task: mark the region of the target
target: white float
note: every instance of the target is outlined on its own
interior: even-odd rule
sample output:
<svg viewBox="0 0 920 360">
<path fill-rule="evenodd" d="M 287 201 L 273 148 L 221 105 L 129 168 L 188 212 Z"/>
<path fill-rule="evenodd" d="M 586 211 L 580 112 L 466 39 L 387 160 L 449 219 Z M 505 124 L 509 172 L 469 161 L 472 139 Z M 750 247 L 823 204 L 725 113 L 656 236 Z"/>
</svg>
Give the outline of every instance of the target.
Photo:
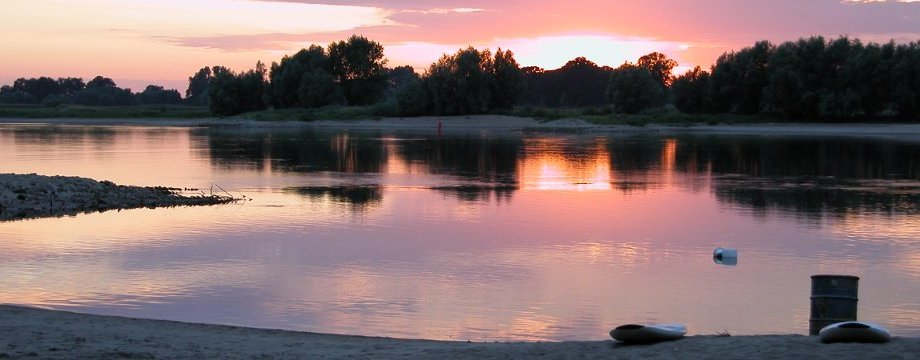
<svg viewBox="0 0 920 360">
<path fill-rule="evenodd" d="M 864 343 L 884 343 L 890 341 L 890 334 L 886 329 L 877 324 L 855 321 L 848 321 L 831 324 L 826 326 L 819 331 L 819 337 L 823 343 L 855 342 Z"/>
<path fill-rule="evenodd" d="M 717 247 L 713 252 L 713 260 L 716 264 L 723 265 L 733 266 L 737 265 L 738 258 L 738 254 L 736 249 Z"/>
<path fill-rule="evenodd" d="M 675 340 L 681 338 L 686 334 L 687 328 L 681 324 L 625 324 L 617 327 L 610 331 L 610 336 L 614 339 L 626 343 L 651 343 L 663 341 Z"/>
</svg>

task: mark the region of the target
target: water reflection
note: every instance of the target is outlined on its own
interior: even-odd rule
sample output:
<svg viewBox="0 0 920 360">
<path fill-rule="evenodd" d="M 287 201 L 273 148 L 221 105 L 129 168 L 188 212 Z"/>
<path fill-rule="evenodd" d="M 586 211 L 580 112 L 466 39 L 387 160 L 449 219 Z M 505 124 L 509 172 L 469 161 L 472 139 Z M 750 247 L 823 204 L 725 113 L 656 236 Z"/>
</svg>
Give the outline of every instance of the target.
<svg viewBox="0 0 920 360">
<path fill-rule="evenodd" d="M 609 153 L 605 149 L 607 140 L 603 138 L 586 139 L 550 137 L 536 137 L 527 140 L 525 144 L 525 153 L 518 170 L 521 175 L 521 183 L 525 189 L 546 190 L 572 190 L 576 191 L 593 190 L 609 190 L 611 186 L 611 165 Z"/>
<path fill-rule="evenodd" d="M 918 335 L 920 286 L 918 143 L 831 138 L 675 135 L 580 135 L 481 133 L 443 136 L 385 131 L 333 131 L 309 129 L 199 129 L 122 127 L 28 128 L 0 125 L 0 168 L 6 171 L 80 175 L 132 184 L 207 188 L 211 183 L 248 194 L 255 200 L 234 206 L 126 211 L 0 224 L 0 302 L 28 303 L 100 313 L 355 334 L 463 340 L 533 340 L 602 339 L 613 324 L 645 321 L 684 322 L 702 335 L 727 330 L 735 334 L 804 332 L 808 327 L 809 276 L 820 272 L 861 275 L 860 317 L 887 324 L 897 335 Z M 714 266 L 711 253 L 716 246 L 737 249 L 745 256 L 740 267 Z"/>
<path fill-rule="evenodd" d="M 511 201 L 513 192 L 519 189 L 516 185 L 500 185 L 463 185 L 441 186 L 430 187 L 430 189 L 446 195 L 467 202 L 477 203 L 494 201 L 499 203 Z"/>
<path fill-rule="evenodd" d="M 383 192 L 381 187 L 376 185 L 366 186 L 348 185 L 350 186 L 314 186 L 290 188 L 289 189 L 299 194 L 304 195 L 315 201 L 322 201 L 328 199 L 338 203 L 347 204 L 352 206 L 354 210 L 364 210 L 375 205 L 381 201 Z"/>
<path fill-rule="evenodd" d="M 59 126 L 28 125 L 14 127 L 8 131 L 4 131 L 3 134 L 12 138 L 16 144 L 27 146 L 49 146 L 53 147 L 78 145 L 86 143 L 91 144 L 97 148 L 103 148 L 114 143 L 118 130 L 112 127 L 90 127 L 57 125 Z"/>
<path fill-rule="evenodd" d="M 805 219 L 818 220 L 828 215 L 842 217 L 851 214 L 875 213 L 892 215 L 896 214 L 917 215 L 920 202 L 920 190 L 913 181 L 908 182 L 893 180 L 882 181 L 872 180 L 867 182 L 849 179 L 800 177 L 794 178 L 749 178 L 734 176 L 725 176 L 714 182 L 714 191 L 718 199 L 724 203 L 752 208 L 761 215 L 769 211 L 779 211 L 796 215 Z"/>
<path fill-rule="evenodd" d="M 518 182 L 516 171 L 519 162 L 522 157 L 523 144 L 521 137 L 511 136 L 484 136 L 466 135 L 468 136 L 428 138 L 424 141 L 411 141 L 399 143 L 396 148 L 403 160 L 408 163 L 423 164 L 429 174 L 446 175 L 463 180 L 491 183 L 514 184 Z"/>
<path fill-rule="evenodd" d="M 266 169 L 272 172 L 314 172 L 331 171 L 347 173 L 356 173 L 379 172 L 385 158 L 384 149 L 374 142 L 362 141 L 351 141 L 347 134 L 318 136 L 313 130 L 299 133 L 259 131 L 247 132 L 213 132 L 199 139 L 207 141 L 207 146 L 201 147 L 210 151 L 205 155 L 219 168 L 242 170 L 259 170 Z"/>
<path fill-rule="evenodd" d="M 1 172 L 32 173 L 55 175 L 78 176 L 109 180 L 117 183 L 145 186 L 195 187 L 207 187 L 210 171 L 197 162 L 190 145 L 190 128 L 152 127 L 16 125 L 0 124 L 0 152 L 3 156 Z"/>
<path fill-rule="evenodd" d="M 628 137 L 514 136 L 479 136 L 435 137 L 430 135 L 402 138 L 383 132 L 334 133 L 311 130 L 297 132 L 212 132 L 198 139 L 207 141 L 208 158 L 219 168 L 280 172 L 364 174 L 414 174 L 443 175 L 455 182 L 454 186 L 440 187 L 410 182 L 398 185 L 423 186 L 473 201 L 494 198 L 508 200 L 515 190 L 614 190 L 626 193 L 654 191 L 675 186 L 694 192 L 710 190 L 727 205 L 748 207 L 759 212 L 775 210 L 810 217 L 826 213 L 841 215 L 854 212 L 870 212 L 915 214 L 920 196 L 920 183 L 913 182 L 920 177 L 920 145 L 908 143 L 830 138 L 825 139 L 739 136 L 684 136 L 662 137 L 646 135 Z M 378 190 L 374 197 L 384 196 Z"/>
</svg>

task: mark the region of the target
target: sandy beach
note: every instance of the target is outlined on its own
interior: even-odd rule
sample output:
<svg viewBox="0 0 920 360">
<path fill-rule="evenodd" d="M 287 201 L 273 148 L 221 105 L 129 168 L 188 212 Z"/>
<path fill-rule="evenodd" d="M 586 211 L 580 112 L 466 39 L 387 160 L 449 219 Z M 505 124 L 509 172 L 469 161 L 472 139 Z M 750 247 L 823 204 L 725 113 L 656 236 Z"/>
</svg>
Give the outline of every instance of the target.
<svg viewBox="0 0 920 360">
<path fill-rule="evenodd" d="M 800 335 L 736 336 L 689 336 L 681 340 L 648 345 L 623 345 L 613 341 L 522 342 L 492 343 L 432 341 L 351 336 L 187 323 L 82 314 L 6 305 L 0 306 L 0 359 L 40 358 L 45 359 L 183 359 L 187 358 L 210 359 L 514 359 L 827 359 L 913 359 L 920 351 L 920 338 L 894 338 L 887 344 L 821 344 L 817 338 Z"/>
</svg>

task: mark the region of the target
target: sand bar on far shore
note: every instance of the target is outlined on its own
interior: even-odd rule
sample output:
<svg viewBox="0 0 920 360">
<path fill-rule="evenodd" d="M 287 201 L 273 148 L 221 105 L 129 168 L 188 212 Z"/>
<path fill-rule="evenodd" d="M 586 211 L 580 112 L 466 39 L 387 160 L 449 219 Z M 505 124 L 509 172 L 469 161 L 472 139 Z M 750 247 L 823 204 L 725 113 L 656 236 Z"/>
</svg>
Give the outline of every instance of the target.
<svg viewBox="0 0 920 360">
<path fill-rule="evenodd" d="M 389 118 L 358 120 L 274 121 L 260 121 L 236 118 L 170 119 L 147 119 L 141 118 L 119 119 L 90 119 L 68 118 L 32 119 L 24 118 L 0 118 L 0 124 L 30 124 L 104 126 L 151 126 L 206 127 L 275 128 L 286 128 L 394 130 L 405 130 L 448 133 L 478 131 L 529 131 L 601 133 L 689 133 L 753 135 L 804 135 L 858 137 L 895 137 L 901 139 L 920 140 L 920 124 L 813 123 L 760 123 L 738 124 L 693 124 L 689 125 L 649 124 L 645 126 L 613 125 L 603 125 L 593 124 L 581 119 L 571 118 L 546 121 L 530 118 L 499 115 L 471 115 L 467 116 L 432 116 L 405 118 Z"/>
</svg>

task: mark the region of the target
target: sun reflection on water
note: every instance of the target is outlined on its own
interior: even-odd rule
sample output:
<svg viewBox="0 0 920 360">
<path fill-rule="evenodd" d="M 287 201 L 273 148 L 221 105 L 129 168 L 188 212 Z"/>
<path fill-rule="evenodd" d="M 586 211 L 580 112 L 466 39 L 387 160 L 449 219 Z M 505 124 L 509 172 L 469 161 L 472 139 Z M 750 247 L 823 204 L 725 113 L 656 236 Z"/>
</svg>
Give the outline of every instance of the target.
<svg viewBox="0 0 920 360">
<path fill-rule="evenodd" d="M 525 143 L 525 156 L 519 167 L 520 180 L 523 189 L 583 191 L 611 190 L 611 162 L 605 139 L 595 139 L 594 145 L 574 155 L 565 149 L 569 144 L 559 139 L 547 138 L 538 138 Z"/>
</svg>

